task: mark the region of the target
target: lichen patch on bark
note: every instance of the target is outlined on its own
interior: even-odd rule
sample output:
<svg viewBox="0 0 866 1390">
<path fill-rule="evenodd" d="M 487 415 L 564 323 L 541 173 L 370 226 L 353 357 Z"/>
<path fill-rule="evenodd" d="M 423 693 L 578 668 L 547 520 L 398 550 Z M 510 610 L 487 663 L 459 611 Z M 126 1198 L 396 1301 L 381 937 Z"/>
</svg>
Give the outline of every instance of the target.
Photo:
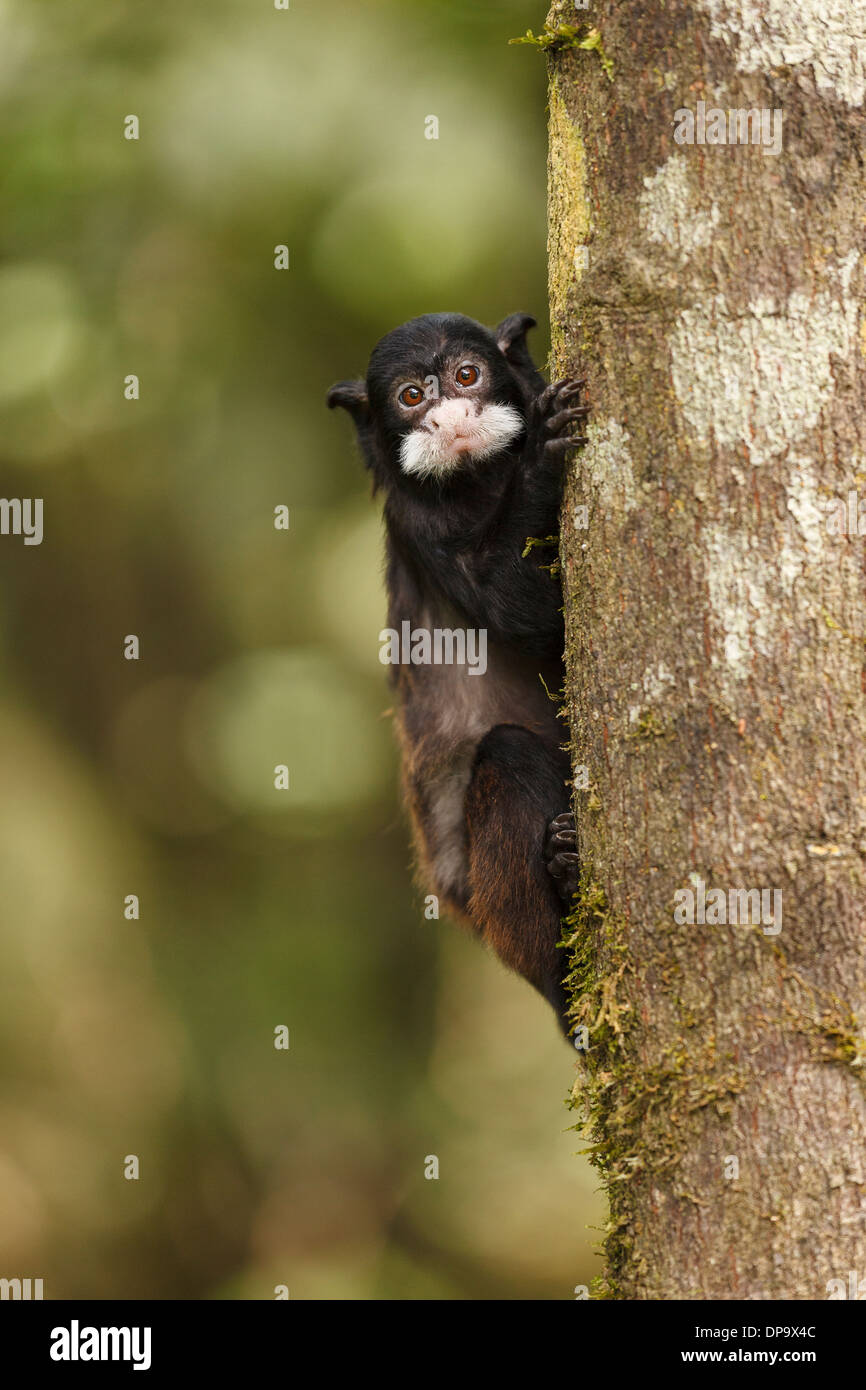
<svg viewBox="0 0 866 1390">
<path fill-rule="evenodd" d="M 810 295 L 797 292 L 782 303 L 767 295 L 754 299 L 738 312 L 732 312 L 724 294 L 715 295 L 709 303 L 682 311 L 671 339 L 671 359 L 674 388 L 685 418 L 700 442 L 714 441 L 725 448 L 744 443 L 751 463 L 761 465 L 813 431 L 835 388 L 834 358 L 850 358 L 857 331 L 859 308 L 858 301 L 838 287 L 836 291 L 822 290 Z"/>
<path fill-rule="evenodd" d="M 719 206 L 713 201 L 707 208 L 700 207 L 695 196 L 694 179 L 685 156 L 678 153 L 670 157 L 653 175 L 644 177 L 644 189 L 640 201 L 642 225 L 650 242 L 665 242 L 674 250 L 688 256 L 711 242 L 720 218 Z"/>
<path fill-rule="evenodd" d="M 712 35 L 735 42 L 738 69 L 747 72 L 764 72 L 775 67 L 806 65 L 813 73 L 819 91 L 836 97 L 850 106 L 862 106 L 866 93 L 866 13 L 856 0 L 736 0 L 701 0 L 702 6 L 712 18 Z"/>
<path fill-rule="evenodd" d="M 587 202 L 585 157 L 580 137 L 553 80 L 549 90 L 549 189 L 548 250 L 550 306 L 554 353 L 561 350 L 561 338 L 556 337 L 568 307 L 570 290 L 583 274 L 585 258 L 580 254 L 582 248 L 588 248 L 591 230 L 589 207 Z"/>
</svg>

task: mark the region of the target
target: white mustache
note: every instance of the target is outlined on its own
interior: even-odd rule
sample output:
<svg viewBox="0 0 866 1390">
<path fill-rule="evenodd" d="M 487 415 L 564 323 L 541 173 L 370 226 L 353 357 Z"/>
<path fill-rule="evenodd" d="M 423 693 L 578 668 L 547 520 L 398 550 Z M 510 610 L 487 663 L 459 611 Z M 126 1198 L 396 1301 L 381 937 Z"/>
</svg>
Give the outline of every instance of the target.
<svg viewBox="0 0 866 1390">
<path fill-rule="evenodd" d="M 485 459 L 505 448 L 522 430 L 524 422 L 520 412 L 512 406 L 487 403 L 477 412 L 475 402 L 449 398 L 441 401 L 427 412 L 422 423 L 403 438 L 400 451 L 402 471 L 417 476 L 446 475 L 459 467 L 464 456 L 476 459 Z M 468 441 L 468 447 L 462 449 L 455 447 L 462 440 Z"/>
</svg>

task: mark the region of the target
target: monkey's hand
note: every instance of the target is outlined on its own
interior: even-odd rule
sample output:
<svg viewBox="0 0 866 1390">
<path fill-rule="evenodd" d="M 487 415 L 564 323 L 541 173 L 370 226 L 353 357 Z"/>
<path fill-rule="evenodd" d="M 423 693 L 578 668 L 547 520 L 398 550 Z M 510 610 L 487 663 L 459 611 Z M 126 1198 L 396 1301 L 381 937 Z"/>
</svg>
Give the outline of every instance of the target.
<svg viewBox="0 0 866 1390">
<path fill-rule="evenodd" d="M 586 436 L 581 432 L 588 414 L 588 407 L 580 399 L 585 383 L 583 379 L 567 378 L 547 386 L 535 399 L 530 410 L 527 431 L 527 462 L 530 466 L 562 460 L 568 451 L 587 442 Z"/>
<path fill-rule="evenodd" d="M 582 379 L 568 378 L 549 385 L 536 396 L 529 410 L 517 489 L 512 502 L 514 527 L 522 531 L 521 550 L 526 537 L 548 534 L 557 529 L 564 477 L 563 462 L 567 453 L 588 441 L 582 431 L 589 410 L 580 398 L 585 383 Z"/>
</svg>

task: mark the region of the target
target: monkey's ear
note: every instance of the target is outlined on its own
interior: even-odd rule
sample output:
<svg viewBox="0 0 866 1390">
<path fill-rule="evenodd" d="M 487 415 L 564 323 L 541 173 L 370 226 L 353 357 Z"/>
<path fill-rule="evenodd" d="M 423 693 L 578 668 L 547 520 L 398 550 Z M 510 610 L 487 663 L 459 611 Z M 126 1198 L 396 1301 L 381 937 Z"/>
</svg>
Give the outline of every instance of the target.
<svg viewBox="0 0 866 1390">
<path fill-rule="evenodd" d="M 526 335 L 528 330 L 536 326 L 536 320 L 530 315 L 523 313 L 516 313 L 510 315 L 499 324 L 494 331 L 498 346 L 507 358 L 514 361 L 522 366 L 529 355 L 526 343 Z"/>
<path fill-rule="evenodd" d="M 332 409 L 339 406 L 347 410 L 352 417 L 356 425 L 360 428 L 369 418 L 369 402 L 367 392 L 366 383 L 362 380 L 340 382 L 331 387 L 326 398 L 328 407 Z"/>
<path fill-rule="evenodd" d="M 541 389 L 544 384 L 543 379 L 537 369 L 529 352 L 526 342 L 527 331 L 536 326 L 536 321 L 531 315 L 523 313 L 515 313 L 504 319 L 493 332 L 498 345 L 509 363 L 525 380 L 532 389 Z"/>
</svg>

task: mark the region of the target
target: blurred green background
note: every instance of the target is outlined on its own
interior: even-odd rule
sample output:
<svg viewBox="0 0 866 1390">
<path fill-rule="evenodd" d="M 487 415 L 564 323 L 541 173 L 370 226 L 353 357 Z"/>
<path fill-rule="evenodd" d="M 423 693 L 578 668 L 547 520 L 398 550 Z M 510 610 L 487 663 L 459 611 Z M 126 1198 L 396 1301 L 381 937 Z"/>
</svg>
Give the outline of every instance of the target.
<svg viewBox="0 0 866 1390">
<path fill-rule="evenodd" d="M 593 1275 L 601 1205 L 564 1103 L 575 1065 L 544 1003 L 448 921 L 425 921 L 397 796 L 397 767 L 377 638 L 384 621 L 379 522 L 345 417 L 327 413 L 323 396 L 334 379 L 362 373 L 374 340 L 410 315 L 446 308 L 492 322 L 517 309 L 545 318 L 545 68 L 538 53 L 506 42 L 544 19 L 539 4 L 348 0 L 275 10 L 271 1 L 0 0 L 2 259 L 0 266 L 1 494 L 45 499 L 43 545 L 0 536 L 0 1277 L 43 1277 L 46 1297 L 271 1298 L 280 1283 L 296 1298 L 567 1298 Z M 291 791 L 274 790 L 275 764 L 290 767 Z M 140 661 L 123 659 L 124 636 L 139 635 Z M 289 245 L 291 270 L 274 269 L 274 246 Z M 140 920 L 124 918 L 125 895 L 140 895 Z M 124 399 L 124 377 L 140 376 L 140 400 Z M 291 508 L 288 533 L 272 524 L 277 505 Z M 140 1180 L 123 1178 L 126 1155 L 139 1156 Z M 290 1050 L 274 1049 L 274 1028 L 290 1028 Z M 128 114 L 140 118 L 139 141 L 122 136 Z M 423 137 L 428 114 L 440 119 L 439 141 Z M 423 1177 L 430 1154 L 439 1157 L 439 1181 Z"/>
</svg>

